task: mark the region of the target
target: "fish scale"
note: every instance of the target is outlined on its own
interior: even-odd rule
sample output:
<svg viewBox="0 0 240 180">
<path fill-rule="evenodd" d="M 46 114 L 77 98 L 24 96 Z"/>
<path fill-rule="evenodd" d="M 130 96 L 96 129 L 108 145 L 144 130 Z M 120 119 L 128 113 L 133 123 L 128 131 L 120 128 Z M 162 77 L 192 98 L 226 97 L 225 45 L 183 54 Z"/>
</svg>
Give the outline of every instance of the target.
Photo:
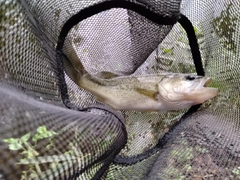
<svg viewBox="0 0 240 180">
<path fill-rule="evenodd" d="M 76 45 L 72 42 L 66 54 L 69 61 L 65 61 L 65 69 L 70 78 L 80 87 L 95 95 L 97 99 L 117 110 L 153 111 L 177 110 L 187 108 L 193 105 L 202 103 L 207 100 L 214 97 L 219 93 L 217 88 L 206 87 L 211 82 L 211 78 L 189 74 L 171 73 L 152 74 L 133 76 L 118 76 L 110 72 L 100 72 L 99 74 L 91 75 L 86 70 L 78 57 Z"/>
</svg>

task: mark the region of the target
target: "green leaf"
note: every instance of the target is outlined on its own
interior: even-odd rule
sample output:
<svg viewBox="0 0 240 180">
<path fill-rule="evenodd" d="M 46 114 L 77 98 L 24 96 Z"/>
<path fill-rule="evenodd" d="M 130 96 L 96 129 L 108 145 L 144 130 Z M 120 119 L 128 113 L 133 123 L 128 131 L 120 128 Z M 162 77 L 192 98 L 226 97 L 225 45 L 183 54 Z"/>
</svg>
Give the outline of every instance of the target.
<svg viewBox="0 0 240 180">
<path fill-rule="evenodd" d="M 18 150 L 23 148 L 21 144 L 19 143 L 13 143 L 9 145 L 9 149 L 12 150 Z"/>
<path fill-rule="evenodd" d="M 18 154 L 24 155 L 28 154 L 28 151 L 23 150 L 25 151 L 22 152 Z"/>
<path fill-rule="evenodd" d="M 63 154 L 68 155 L 69 154 L 70 155 L 74 155 L 74 151 L 72 150 L 68 150 L 70 151 L 67 151 Z"/>
<path fill-rule="evenodd" d="M 32 172 L 29 176 L 30 179 L 35 179 L 36 177 L 36 180 L 39 176 L 36 172 Z"/>
<path fill-rule="evenodd" d="M 37 140 L 42 139 L 42 136 L 40 134 L 36 134 L 32 137 L 32 141 L 36 142 Z"/>
<path fill-rule="evenodd" d="M 57 134 L 56 132 L 52 131 L 48 131 L 46 128 L 46 126 L 41 126 L 37 128 L 37 132 L 33 137 L 32 139 L 34 142 L 40 139 L 48 138 L 53 136 Z"/>
<path fill-rule="evenodd" d="M 9 144 L 14 143 L 18 143 L 19 139 L 20 138 L 11 138 L 7 139 L 2 140 L 7 143 L 11 143 Z"/>
<path fill-rule="evenodd" d="M 46 147 L 47 150 L 50 150 L 51 149 L 53 145 L 52 144 L 48 144 Z"/>
<path fill-rule="evenodd" d="M 240 174 L 240 170 L 236 168 L 235 167 L 232 171 L 233 174 L 238 175 Z"/>
<path fill-rule="evenodd" d="M 198 31 L 197 27 L 194 27 L 194 31 L 196 35 L 199 33 L 199 29 Z"/>
<path fill-rule="evenodd" d="M 47 133 L 49 137 L 56 135 L 57 133 L 53 131 L 48 131 L 48 133 Z"/>
<path fill-rule="evenodd" d="M 41 126 L 37 128 L 37 132 L 40 134 L 47 132 L 46 126 Z"/>
<path fill-rule="evenodd" d="M 39 154 L 36 150 L 32 149 L 30 149 L 26 152 L 28 152 L 28 157 L 31 158 L 39 155 Z"/>
<path fill-rule="evenodd" d="M 20 141 L 23 142 L 25 142 L 29 140 L 31 133 L 27 133 L 29 134 L 25 134 L 25 135 L 21 137 Z"/>
<path fill-rule="evenodd" d="M 173 48 L 162 48 L 163 54 L 169 54 L 174 55 Z"/>
<path fill-rule="evenodd" d="M 55 163 L 63 161 L 68 161 L 77 160 L 78 158 L 78 157 L 70 155 L 54 155 L 52 156 L 43 156 L 31 158 L 25 159 L 21 159 L 19 163 L 15 163 L 18 164 L 33 164 L 50 163 Z"/>
<path fill-rule="evenodd" d="M 43 139 L 51 137 L 55 135 L 56 134 L 58 134 L 53 131 L 47 131 L 47 132 L 39 134 L 40 133 L 35 134 L 32 139 L 34 142 L 40 139 Z"/>
<path fill-rule="evenodd" d="M 51 168 L 55 168 L 59 163 L 52 162 L 54 163 L 51 163 L 49 167 Z"/>
</svg>

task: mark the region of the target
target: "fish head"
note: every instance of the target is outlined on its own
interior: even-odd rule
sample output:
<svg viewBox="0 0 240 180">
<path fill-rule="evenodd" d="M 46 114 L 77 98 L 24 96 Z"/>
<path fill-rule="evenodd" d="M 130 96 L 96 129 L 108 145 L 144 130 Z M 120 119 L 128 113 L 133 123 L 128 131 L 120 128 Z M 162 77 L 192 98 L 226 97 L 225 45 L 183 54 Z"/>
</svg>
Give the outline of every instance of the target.
<svg viewBox="0 0 240 180">
<path fill-rule="evenodd" d="M 187 74 L 169 74 L 164 77 L 158 84 L 158 89 L 159 91 L 158 98 L 160 98 L 162 102 L 163 100 L 167 109 L 180 109 L 189 107 L 193 105 L 200 104 L 214 97 L 218 94 L 218 90 L 217 88 L 207 87 L 211 82 L 211 78 L 207 77 L 200 76 Z"/>
</svg>

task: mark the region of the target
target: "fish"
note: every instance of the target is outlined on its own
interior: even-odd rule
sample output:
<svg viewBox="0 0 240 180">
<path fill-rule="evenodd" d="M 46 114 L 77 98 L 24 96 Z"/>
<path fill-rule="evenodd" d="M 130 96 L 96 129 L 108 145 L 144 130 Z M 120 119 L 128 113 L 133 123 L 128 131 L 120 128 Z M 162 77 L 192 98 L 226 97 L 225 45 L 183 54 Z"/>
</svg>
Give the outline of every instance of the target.
<svg viewBox="0 0 240 180">
<path fill-rule="evenodd" d="M 147 112 L 178 110 L 188 108 L 194 105 L 200 104 L 214 97 L 219 93 L 218 88 L 208 87 L 212 80 L 211 78 L 207 77 L 190 74 L 172 73 L 162 73 L 156 74 L 136 75 L 120 76 L 110 72 L 101 72 L 95 75 L 93 75 L 87 72 L 77 54 L 77 48 L 73 41 L 66 54 L 68 59 L 64 64 L 66 73 L 78 86 L 86 90 L 94 95 L 96 99 L 106 104 L 116 110 L 136 111 Z"/>
</svg>

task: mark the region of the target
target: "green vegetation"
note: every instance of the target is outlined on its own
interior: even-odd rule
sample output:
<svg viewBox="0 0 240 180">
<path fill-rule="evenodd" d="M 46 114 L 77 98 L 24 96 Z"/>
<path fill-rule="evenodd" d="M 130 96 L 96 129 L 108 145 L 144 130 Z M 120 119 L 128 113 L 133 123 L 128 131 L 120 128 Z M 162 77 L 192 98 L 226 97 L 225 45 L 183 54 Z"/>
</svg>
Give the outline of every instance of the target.
<svg viewBox="0 0 240 180">
<path fill-rule="evenodd" d="M 235 167 L 232 171 L 233 174 L 238 175 L 239 175 L 240 178 L 240 169 L 236 168 Z"/>
<path fill-rule="evenodd" d="M 166 160 L 167 165 L 158 176 L 161 178 L 168 180 L 173 179 L 186 179 L 186 177 L 194 177 L 198 178 L 211 177 L 218 175 L 218 170 L 222 168 L 223 169 L 224 169 L 227 174 L 232 174 L 228 177 L 231 177 L 233 179 L 239 179 L 240 177 L 240 165 L 239 167 L 233 166 L 220 167 L 215 163 L 209 150 L 203 147 L 198 145 L 194 146 L 191 146 L 187 140 L 183 140 L 180 144 L 175 144 L 172 150 L 173 151 L 170 151 Z M 200 174 L 196 174 L 196 172 L 200 172 Z M 205 173 L 205 176 L 202 175 L 202 173 Z M 230 161 L 230 159 L 227 160 Z"/>
<path fill-rule="evenodd" d="M 164 55 L 165 54 L 174 55 L 174 53 L 173 48 L 161 48 L 161 49 Z"/>
<path fill-rule="evenodd" d="M 202 38 L 204 38 L 204 34 L 201 28 L 199 27 L 197 26 L 199 25 L 196 25 L 192 28 L 194 28 L 194 31 L 196 36 L 198 40 Z"/>
<path fill-rule="evenodd" d="M 31 132 L 26 134 L 19 138 L 14 138 L 4 139 L 3 141 L 8 144 L 10 150 L 14 151 L 18 151 L 20 155 L 20 158 L 16 165 L 26 166 L 22 172 L 22 176 L 21 179 L 28 180 L 28 179 L 39 178 L 39 177 L 44 178 L 48 177 L 49 179 L 53 179 L 58 176 L 64 171 L 68 168 L 75 163 L 78 157 L 73 155 L 73 151 L 75 154 L 79 151 L 70 143 L 72 150 L 64 152 L 64 154 L 47 156 L 40 156 L 40 152 L 36 150 L 38 143 L 42 140 L 47 140 L 46 148 L 48 152 L 53 151 L 57 151 L 54 145 L 53 138 L 59 133 L 49 130 L 47 130 L 45 126 L 41 126 L 37 128 L 36 132 L 33 136 Z M 41 169 L 46 169 L 44 170 Z"/>
<path fill-rule="evenodd" d="M 71 170 L 73 170 L 73 166 L 86 163 L 83 163 L 93 155 L 91 153 L 94 148 L 98 150 L 99 154 L 101 153 L 111 145 L 117 136 L 118 135 L 111 130 L 105 132 L 107 136 L 101 137 L 105 139 L 95 138 L 90 141 L 85 145 L 87 145 L 86 152 L 82 152 L 79 143 L 83 137 L 86 137 L 86 134 L 89 133 L 87 129 L 82 130 L 78 134 L 78 126 L 75 126 L 77 122 L 73 122 L 64 127 L 57 132 L 47 129 L 46 126 L 41 126 L 37 128 L 34 132 L 30 132 L 26 134 L 19 138 L 12 138 L 4 139 L 3 141 L 8 144 L 9 150 L 13 151 L 17 151 L 18 157 L 16 161 L 16 166 L 18 166 L 22 169 L 23 167 L 21 180 L 36 179 L 55 179 L 60 177 L 64 174 L 68 173 L 67 176 L 71 174 Z M 59 137 L 63 137 L 66 133 L 70 135 L 72 131 L 73 136 L 69 136 L 67 140 L 63 144 L 64 148 L 58 148 L 62 146 L 56 146 L 59 142 Z M 93 166 L 92 168 L 88 173 L 89 177 L 93 176 L 99 169 L 102 165 L 100 163 Z M 96 152 L 94 158 L 98 156 Z"/>
<path fill-rule="evenodd" d="M 179 33 L 183 36 L 181 36 L 176 40 L 179 42 L 186 43 L 184 44 L 189 44 L 188 37 L 187 39 L 187 34 L 184 28 L 179 24 L 177 24 L 179 29 L 180 29 L 181 33 Z M 195 24 L 194 26 L 193 24 L 193 28 L 196 36 L 198 40 L 202 38 L 204 38 L 204 34 L 202 30 L 203 29 L 201 29 L 199 24 Z"/>
<path fill-rule="evenodd" d="M 183 42 L 183 37 L 179 37 L 177 41 L 179 42 Z"/>
<path fill-rule="evenodd" d="M 193 149 L 192 147 L 188 147 L 184 149 L 184 152 L 180 151 L 178 150 L 180 149 L 174 149 L 170 154 L 171 158 L 175 159 L 179 162 L 181 163 L 185 163 L 190 160 L 194 158 L 193 153 Z"/>
<path fill-rule="evenodd" d="M 197 146 L 195 147 L 196 151 L 197 151 L 201 153 L 208 153 L 209 151 L 205 148 L 199 147 L 201 146 Z"/>
<path fill-rule="evenodd" d="M 173 167 L 170 167 L 165 170 L 167 171 L 164 171 L 164 174 L 170 178 L 168 178 L 166 179 L 177 180 L 184 180 L 186 178 L 183 174 L 182 176 L 181 170 Z M 166 177 L 164 177 L 165 180 Z"/>
<path fill-rule="evenodd" d="M 215 33 L 221 38 L 220 42 L 226 49 L 235 53 L 236 53 L 236 42 L 232 39 L 234 39 L 233 36 L 236 30 L 237 22 L 238 18 L 237 17 L 233 15 L 231 7 L 232 7 L 232 3 L 230 3 L 225 11 L 222 11 L 219 17 L 215 18 L 212 22 L 213 28 L 215 29 Z"/>
</svg>

